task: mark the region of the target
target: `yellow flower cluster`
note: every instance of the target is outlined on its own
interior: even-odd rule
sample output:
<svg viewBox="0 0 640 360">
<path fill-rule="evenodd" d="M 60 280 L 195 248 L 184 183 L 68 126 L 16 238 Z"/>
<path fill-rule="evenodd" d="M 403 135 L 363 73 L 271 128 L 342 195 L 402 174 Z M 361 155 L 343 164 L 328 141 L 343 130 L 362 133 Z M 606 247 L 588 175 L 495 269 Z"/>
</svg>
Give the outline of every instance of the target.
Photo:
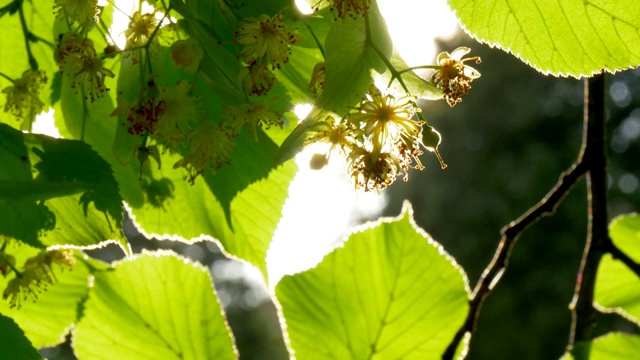
<svg viewBox="0 0 640 360">
<path fill-rule="evenodd" d="M 138 11 L 133 14 L 127 29 L 123 32 L 126 38 L 126 48 L 129 49 L 133 47 L 142 46 L 146 45 L 158 25 L 158 21 L 156 20 L 155 13 L 150 13 L 142 14 Z"/>
<path fill-rule="evenodd" d="M 343 20 L 347 17 L 352 17 L 350 18 L 355 19 L 359 16 L 365 16 L 371 4 L 371 0 L 330 0 L 330 11 L 336 12 L 336 17 Z"/>
<path fill-rule="evenodd" d="M 328 164 L 330 156 L 337 153 L 346 158 L 348 175 L 355 188 L 367 191 L 384 189 L 402 175 L 404 180 L 408 180 L 408 169 L 424 169 L 419 157 L 425 149 L 435 154 L 442 168 L 447 168 L 437 149 L 441 139 L 440 134 L 431 126 L 423 127 L 426 122 L 412 119 L 420 111 L 414 97 L 408 95 L 398 96 L 391 94 L 383 94 L 376 86 L 371 85 L 367 95 L 353 111 L 338 122 L 331 116 L 315 122 L 307 131 L 303 146 L 318 143 L 329 144 L 329 149 L 324 153 L 317 153 L 312 156 L 310 163 L 311 169 L 320 169 Z M 443 52 L 438 57 L 434 72 L 430 79 L 433 84 L 444 91 L 443 98 L 452 106 L 462 101 L 460 96 L 468 94 L 471 81 L 480 77 L 480 73 L 464 63 L 473 60 L 480 62 L 480 57 L 463 58 L 471 49 L 460 47 L 451 53 Z M 308 89 L 317 97 L 324 89 L 325 63 L 315 65 Z M 364 10 L 365 2 L 357 1 L 335 1 L 331 4 L 343 15 L 350 11 L 354 17 Z M 364 6 L 359 10 L 353 10 L 358 6 Z M 423 119 L 419 113 L 418 118 Z"/>
<path fill-rule="evenodd" d="M 72 78 L 72 86 L 78 93 L 82 88 L 86 98 L 93 102 L 98 98 L 102 97 L 104 93 L 110 89 L 105 86 L 105 78 L 109 77 L 113 78 L 115 75 L 112 71 L 104 67 L 102 61 L 98 55 L 91 40 L 73 32 L 69 32 L 62 36 L 60 44 L 58 44 L 55 54 L 55 58 L 64 74 Z"/>
<path fill-rule="evenodd" d="M 20 308 L 22 302 L 29 299 L 36 301 L 38 296 L 41 292 L 46 290 L 47 286 L 53 284 L 55 278 L 52 268 L 54 264 L 63 267 L 73 267 L 76 263 L 72 250 L 64 249 L 62 250 L 54 250 L 42 251 L 35 256 L 26 260 L 20 273 L 16 273 L 16 276 L 8 282 L 3 294 L 3 299 L 9 299 L 10 307 L 15 307 Z M 13 259 L 7 254 L 3 254 L 3 259 Z M 3 271 L 1 275 L 6 276 L 9 271 Z"/>
<path fill-rule="evenodd" d="M 317 154 L 312 158 L 311 167 L 315 169 L 321 168 L 327 163 L 331 155 L 337 153 L 346 157 L 349 176 L 355 188 L 367 191 L 384 189 L 389 185 L 401 174 L 405 174 L 409 168 L 424 168 L 417 157 L 422 154 L 421 133 L 423 122 L 411 119 L 416 111 L 415 98 L 408 96 L 397 97 L 390 94 L 385 95 L 376 87 L 372 85 L 366 97 L 358 107 L 342 121 L 338 123 L 330 116 L 323 121 L 316 122 L 308 132 L 304 145 L 321 142 L 330 144 L 326 154 Z"/>
<path fill-rule="evenodd" d="M 98 22 L 98 18 L 99 10 L 97 6 L 98 0 L 55 0 L 54 8 L 59 8 L 57 13 L 59 17 L 66 16 L 72 21 L 76 21 L 81 26 L 86 29 L 91 27 Z"/>
<path fill-rule="evenodd" d="M 4 106 L 4 111 L 9 113 L 18 118 L 24 118 L 22 117 L 33 118 L 43 110 L 45 105 L 39 98 L 40 90 L 47 81 L 47 78 L 44 72 L 36 70 L 26 70 L 19 79 L 15 79 L 12 86 L 8 86 L 1 91 L 6 95 L 6 102 Z"/>
<path fill-rule="evenodd" d="M 297 36 L 290 32 L 287 27 L 282 21 L 282 15 L 278 14 L 272 17 L 264 14 L 256 18 L 247 18 L 237 32 L 235 42 L 243 46 L 239 56 L 247 65 L 240 75 L 239 81 L 248 95 L 262 95 L 269 91 L 275 82 L 275 78 L 268 68 L 280 69 L 282 64 L 288 63 L 291 51 L 290 46 L 300 40 Z"/>
</svg>

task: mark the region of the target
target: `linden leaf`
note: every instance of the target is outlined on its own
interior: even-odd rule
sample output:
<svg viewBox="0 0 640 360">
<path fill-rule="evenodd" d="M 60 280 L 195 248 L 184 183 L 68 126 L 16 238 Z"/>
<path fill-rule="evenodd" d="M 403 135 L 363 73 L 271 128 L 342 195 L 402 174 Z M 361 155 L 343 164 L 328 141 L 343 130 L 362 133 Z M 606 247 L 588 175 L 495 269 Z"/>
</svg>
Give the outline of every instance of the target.
<svg viewBox="0 0 640 360">
<path fill-rule="evenodd" d="M 580 77 L 593 75 L 604 69 L 612 72 L 640 66 L 640 8 L 636 0 L 621 0 L 617 1 L 599 0 L 527 1 L 514 4 L 506 0 L 489 1 L 475 0 L 449 0 L 449 4 L 455 12 L 465 30 L 480 41 L 500 48 L 515 55 L 523 61 L 545 74 Z"/>
<path fill-rule="evenodd" d="M 573 347 L 571 353 L 566 353 L 560 360 L 621 360 L 636 359 L 640 358 L 640 336 L 636 335 L 620 333 L 609 333 L 607 335 L 597 338 L 592 341 L 577 342 Z"/>
<path fill-rule="evenodd" d="M 102 358 L 117 359 L 236 359 L 235 347 L 209 273 L 207 269 L 169 252 L 144 253 L 131 260 L 120 262 L 109 271 L 95 272 L 93 285 L 84 306 L 83 317 L 78 323 L 73 334 L 73 348 L 79 358 L 94 358 L 98 348 Z"/>
<path fill-rule="evenodd" d="M 0 358 L 7 359 L 42 359 L 42 357 L 25 336 L 23 332 L 15 322 L 10 318 L 0 314 L 0 331 L 3 335 L 0 339 Z"/>
<path fill-rule="evenodd" d="M 620 261 L 612 258 L 611 254 L 605 254 L 598 269 L 594 299 L 602 308 L 619 313 L 640 325 L 640 280 L 636 274 Z M 631 214 L 618 217 L 611 222 L 609 229 L 611 238 L 616 246 L 635 261 L 640 263 L 640 214 Z"/>
<path fill-rule="evenodd" d="M 440 246 L 414 224 L 409 204 L 405 203 L 403 212 L 399 218 L 380 221 L 359 232 L 353 233 L 344 245 L 326 256 L 315 268 L 293 275 L 284 277 L 276 287 L 276 296 L 282 310 L 291 346 L 296 357 L 302 359 L 439 359 L 468 314 L 467 277 Z"/>
<path fill-rule="evenodd" d="M 88 263 L 76 256 L 76 264 L 70 268 L 66 267 L 62 268 L 56 265 L 52 266 L 52 271 L 55 278 L 53 284 L 47 286 L 46 290 L 39 288 L 37 300 L 25 299 L 20 299 L 21 308 L 10 308 L 9 300 L 0 300 L 0 313 L 10 317 L 18 324 L 32 344 L 38 348 L 55 346 L 65 341 L 65 337 L 73 324 L 78 318 L 78 306 L 86 296 L 89 288 L 89 270 Z M 10 254 L 16 258 L 16 264 L 20 267 L 29 258 L 37 255 L 41 250 L 16 242 L 10 242 L 5 249 L 5 253 Z M 0 289 L 5 289 L 10 278 L 0 277 Z M 1 359 L 12 359 L 5 357 L 0 355 Z M 3 333 L 2 339 L 8 333 Z"/>
</svg>

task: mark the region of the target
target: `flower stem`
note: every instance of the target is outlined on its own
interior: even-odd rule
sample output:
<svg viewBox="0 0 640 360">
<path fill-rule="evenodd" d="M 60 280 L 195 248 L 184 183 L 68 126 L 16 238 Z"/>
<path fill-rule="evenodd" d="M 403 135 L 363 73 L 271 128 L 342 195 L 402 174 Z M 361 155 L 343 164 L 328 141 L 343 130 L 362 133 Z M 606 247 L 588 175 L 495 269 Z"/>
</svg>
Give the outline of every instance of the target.
<svg viewBox="0 0 640 360">
<path fill-rule="evenodd" d="M 7 75 L 1 72 L 0 73 L 0 77 L 2 77 L 6 79 L 12 83 L 14 83 L 14 79 L 13 79 Z"/>
<path fill-rule="evenodd" d="M 4 257 L 4 253 L 0 253 L 0 261 L 4 262 L 5 263 L 16 273 L 16 277 L 20 278 L 22 277 L 22 273 L 10 262 Z"/>
<path fill-rule="evenodd" d="M 30 39 L 32 35 L 29 30 L 27 26 L 24 14 L 23 1 L 21 1 L 18 12 L 25 43 L 27 54 L 29 65 L 31 70 L 38 70 L 38 64 L 33 55 L 31 51 L 30 44 Z"/>
</svg>

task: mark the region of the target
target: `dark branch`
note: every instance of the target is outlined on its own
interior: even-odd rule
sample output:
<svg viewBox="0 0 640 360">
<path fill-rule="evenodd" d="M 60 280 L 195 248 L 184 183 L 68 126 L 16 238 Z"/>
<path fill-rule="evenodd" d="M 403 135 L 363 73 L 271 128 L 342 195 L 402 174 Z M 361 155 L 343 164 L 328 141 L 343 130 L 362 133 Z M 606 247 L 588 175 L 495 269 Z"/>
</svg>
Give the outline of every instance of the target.
<svg viewBox="0 0 640 360">
<path fill-rule="evenodd" d="M 511 222 L 501 230 L 502 237 L 490 265 L 485 269 L 474 290 L 469 303 L 470 309 L 467 317 L 443 355 L 442 359 L 453 359 L 456 350 L 466 333 L 473 333 L 481 307 L 485 299 L 489 296 L 506 269 L 512 249 L 517 239 L 522 232 L 542 217 L 553 214 L 558 206 L 573 186 L 587 172 L 587 167 L 582 160 L 583 150 L 578 159 L 567 171 L 563 172 L 555 186 L 534 206 L 516 220 Z"/>
<path fill-rule="evenodd" d="M 613 258 L 619 260 L 624 264 L 640 278 L 640 263 L 635 262 L 635 261 L 620 249 L 614 245 L 610 240 L 609 243 L 609 248 L 606 249 L 607 252 L 611 254 Z"/>
<path fill-rule="evenodd" d="M 608 232 L 608 224 L 606 170 L 605 123 L 605 110 L 604 106 L 605 92 L 604 73 L 586 80 L 585 93 L 585 120 L 586 127 L 583 139 L 583 159 L 588 166 L 587 178 L 588 216 L 588 232 L 584 251 L 578 275 L 573 299 L 571 304 L 572 322 L 569 346 L 573 346 L 574 342 L 591 340 L 597 316 L 596 311 L 593 307 L 593 302 L 597 270 L 601 259 L 606 250 L 612 247 Z"/>
</svg>

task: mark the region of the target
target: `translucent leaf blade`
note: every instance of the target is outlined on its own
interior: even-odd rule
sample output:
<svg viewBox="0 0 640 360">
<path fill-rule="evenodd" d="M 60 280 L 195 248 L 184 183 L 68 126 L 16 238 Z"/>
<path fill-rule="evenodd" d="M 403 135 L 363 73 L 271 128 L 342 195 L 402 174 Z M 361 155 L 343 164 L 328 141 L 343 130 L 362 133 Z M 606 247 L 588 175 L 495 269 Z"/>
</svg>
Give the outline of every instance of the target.
<svg viewBox="0 0 640 360">
<path fill-rule="evenodd" d="M 579 342 L 575 344 L 572 353 L 568 353 L 563 356 L 561 360 L 583 360 L 587 359 L 592 360 L 624 360 L 640 358 L 640 336 L 620 333 L 609 333 L 590 342 Z"/>
<path fill-rule="evenodd" d="M 296 357 L 303 359 L 362 359 L 366 358 L 385 359 L 397 358 L 410 359 L 439 359 L 465 318 L 468 310 L 468 294 L 466 288 L 466 276 L 436 242 L 414 225 L 410 209 L 405 208 L 400 218 L 381 222 L 376 226 L 351 235 L 345 244 L 328 255 L 313 269 L 291 276 L 284 277 L 276 288 L 276 296 L 281 306 L 291 346 Z"/>
<path fill-rule="evenodd" d="M 597 274 L 594 298 L 597 304 L 605 308 L 619 313 L 640 325 L 640 280 L 637 275 L 627 268 L 621 261 L 613 259 L 610 254 L 606 254 L 601 261 Z M 633 214 L 615 218 L 611 223 L 609 228 L 610 236 L 615 245 L 635 261 L 640 262 L 640 215 Z"/>
<path fill-rule="evenodd" d="M 79 358 L 95 358 L 95 349 L 100 349 L 102 358 L 150 359 L 236 359 L 235 348 L 207 270 L 172 253 L 145 253 L 133 260 L 120 263 L 111 271 L 95 272 L 95 280 L 84 309 L 84 315 L 73 334 L 73 346 Z"/>
<path fill-rule="evenodd" d="M 640 8 L 635 0 L 612 1 L 600 0 L 534 1 L 513 3 L 503 0 L 492 2 L 473 0 L 449 0 L 449 4 L 455 12 L 463 27 L 480 41 L 496 46 L 515 55 L 525 62 L 543 73 L 558 76 L 590 76 L 604 69 L 611 71 L 623 70 L 640 65 Z"/>
<path fill-rule="evenodd" d="M 34 359 L 41 359 L 43 358 L 24 335 L 24 334 L 17 324 L 10 318 L 0 314 L 0 331 L 3 335 L 0 339 L 0 358 L 7 359 L 25 360 Z"/>
<path fill-rule="evenodd" d="M 66 334 L 71 326 L 78 319 L 78 305 L 87 294 L 89 270 L 84 262 L 78 260 L 74 267 L 62 270 L 57 265 L 53 269 L 55 279 L 54 283 L 48 286 L 46 290 L 39 294 L 38 298 L 35 302 L 30 300 L 23 301 L 20 309 L 10 308 L 7 300 L 0 300 L 0 313 L 10 317 L 24 330 L 25 334 L 34 346 L 38 348 L 53 346 L 63 342 Z M 6 252 L 16 257 L 16 264 L 23 264 L 26 259 L 37 254 L 39 250 L 23 245 L 16 247 L 16 242 L 7 246 Z M 9 279 L 2 277 L 0 281 L 0 288 L 5 289 Z"/>
</svg>

